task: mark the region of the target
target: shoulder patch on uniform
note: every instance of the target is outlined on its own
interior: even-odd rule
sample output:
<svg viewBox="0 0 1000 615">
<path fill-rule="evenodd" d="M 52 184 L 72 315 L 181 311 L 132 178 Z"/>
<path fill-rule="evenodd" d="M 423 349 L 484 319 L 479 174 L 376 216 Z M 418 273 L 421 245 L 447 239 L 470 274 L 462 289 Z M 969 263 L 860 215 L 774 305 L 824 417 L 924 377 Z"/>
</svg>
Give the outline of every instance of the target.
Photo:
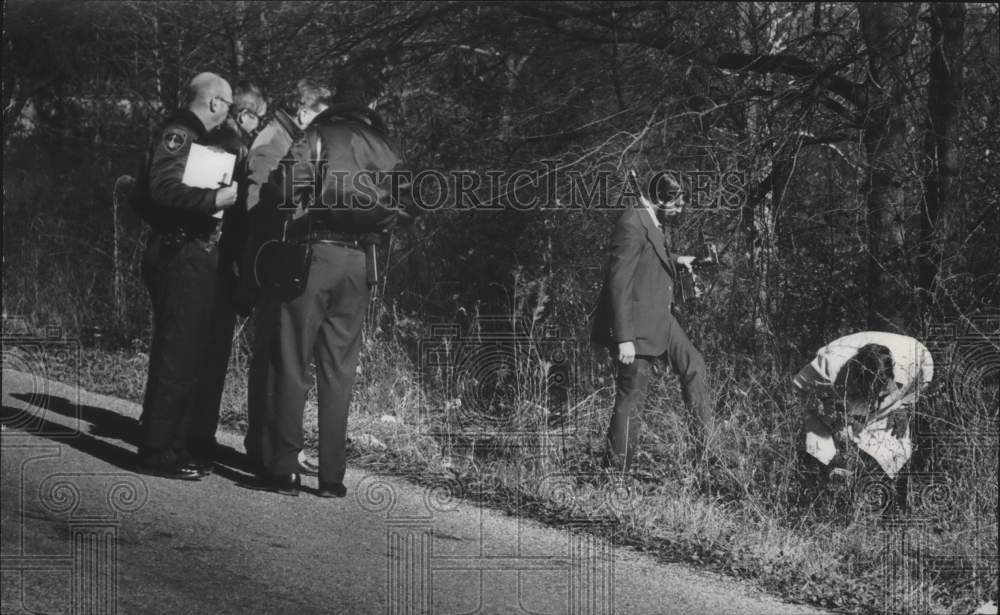
<svg viewBox="0 0 1000 615">
<path fill-rule="evenodd" d="M 174 153 L 181 149 L 185 145 L 188 136 L 185 130 L 178 128 L 169 128 L 164 132 L 163 139 L 163 145 L 168 153 Z"/>
</svg>

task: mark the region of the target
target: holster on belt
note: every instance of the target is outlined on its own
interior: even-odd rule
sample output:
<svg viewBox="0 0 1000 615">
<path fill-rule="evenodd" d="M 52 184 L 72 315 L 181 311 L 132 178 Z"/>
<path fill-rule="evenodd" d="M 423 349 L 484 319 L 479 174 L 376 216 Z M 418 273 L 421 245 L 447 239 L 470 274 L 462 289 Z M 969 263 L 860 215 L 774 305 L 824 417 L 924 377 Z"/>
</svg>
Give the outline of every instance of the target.
<svg viewBox="0 0 1000 615">
<path fill-rule="evenodd" d="M 363 248 L 365 253 L 366 261 L 367 283 L 369 287 L 376 286 L 380 278 L 378 268 L 377 247 L 383 236 L 378 233 L 365 233 L 360 235 L 358 241 Z"/>
</svg>

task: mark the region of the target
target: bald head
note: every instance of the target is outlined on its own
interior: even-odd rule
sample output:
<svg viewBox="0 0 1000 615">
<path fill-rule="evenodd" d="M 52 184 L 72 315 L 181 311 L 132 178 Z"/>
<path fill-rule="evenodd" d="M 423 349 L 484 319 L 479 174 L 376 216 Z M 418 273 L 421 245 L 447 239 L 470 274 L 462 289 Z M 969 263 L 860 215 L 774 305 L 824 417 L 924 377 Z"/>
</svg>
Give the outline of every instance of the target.
<svg viewBox="0 0 1000 615">
<path fill-rule="evenodd" d="M 190 82 L 188 92 L 188 105 L 193 111 L 195 105 L 207 105 L 213 98 L 222 97 L 230 101 L 232 97 L 232 91 L 228 82 L 220 76 L 214 73 L 204 72 L 195 76 Z"/>
<path fill-rule="evenodd" d="M 227 116 L 233 97 L 232 88 L 227 81 L 215 73 L 204 72 L 195 76 L 191 81 L 188 87 L 188 109 L 195 113 L 203 122 L 207 129 L 211 130 L 221 124 Z"/>
</svg>

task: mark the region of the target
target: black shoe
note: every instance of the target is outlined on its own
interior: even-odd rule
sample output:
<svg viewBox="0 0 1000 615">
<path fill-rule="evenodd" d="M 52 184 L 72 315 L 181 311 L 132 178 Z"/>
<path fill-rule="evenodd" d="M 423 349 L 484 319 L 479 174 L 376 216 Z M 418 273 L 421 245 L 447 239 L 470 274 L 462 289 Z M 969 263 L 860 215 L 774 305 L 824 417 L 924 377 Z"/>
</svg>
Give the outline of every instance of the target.
<svg viewBox="0 0 1000 615">
<path fill-rule="evenodd" d="M 299 495 L 301 486 L 301 476 L 297 473 L 282 475 L 268 475 L 260 478 L 262 482 L 261 487 L 264 490 L 270 491 L 284 495 L 295 497 Z"/>
<path fill-rule="evenodd" d="M 195 481 L 199 480 L 207 475 L 204 471 L 189 463 L 177 463 L 167 464 L 152 462 L 148 460 L 140 460 L 135 469 L 139 473 L 173 479 Z"/>
<path fill-rule="evenodd" d="M 342 498 L 346 496 L 347 492 L 347 488 L 341 483 L 326 483 L 320 482 L 317 494 L 319 497 L 330 498 L 336 497 L 337 498 Z"/>
<path fill-rule="evenodd" d="M 189 460 L 187 465 L 189 465 L 202 471 L 206 476 L 212 473 L 214 469 L 214 462 L 208 457 L 197 455 L 192 455 Z"/>
</svg>

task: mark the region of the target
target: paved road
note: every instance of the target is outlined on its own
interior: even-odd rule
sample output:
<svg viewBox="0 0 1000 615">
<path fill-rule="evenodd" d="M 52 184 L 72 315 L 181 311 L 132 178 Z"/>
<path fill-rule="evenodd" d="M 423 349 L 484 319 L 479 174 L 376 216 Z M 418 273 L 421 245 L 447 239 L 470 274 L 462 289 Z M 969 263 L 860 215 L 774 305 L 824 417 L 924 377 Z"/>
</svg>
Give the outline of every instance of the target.
<svg viewBox="0 0 1000 615">
<path fill-rule="evenodd" d="M 2 612 L 237 613 L 468 613 L 653 614 L 688 613 L 807 614 L 821 611 L 779 602 L 734 581 L 679 565 L 662 564 L 628 549 L 616 548 L 585 534 L 552 528 L 457 501 L 410 483 L 352 470 L 345 481 L 351 493 L 343 500 L 325 500 L 305 493 L 297 499 L 246 489 L 244 472 L 228 466 L 202 482 L 186 483 L 132 474 L 128 469 L 134 449 L 137 405 L 7 370 L 3 372 L 3 431 L 0 445 L 2 512 Z M 234 434 L 222 435 L 223 443 L 242 451 Z"/>
</svg>

